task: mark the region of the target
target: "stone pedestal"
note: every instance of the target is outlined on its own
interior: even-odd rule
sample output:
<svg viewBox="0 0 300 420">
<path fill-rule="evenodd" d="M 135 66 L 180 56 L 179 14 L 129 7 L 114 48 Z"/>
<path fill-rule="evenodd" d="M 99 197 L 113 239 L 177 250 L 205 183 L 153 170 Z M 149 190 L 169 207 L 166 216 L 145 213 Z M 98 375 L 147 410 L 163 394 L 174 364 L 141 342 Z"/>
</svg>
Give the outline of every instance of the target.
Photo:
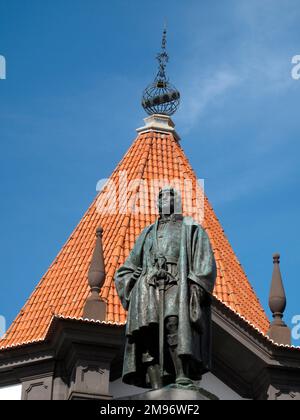
<svg viewBox="0 0 300 420">
<path fill-rule="evenodd" d="M 119 400 L 147 400 L 166 401 L 170 401 L 195 400 L 200 401 L 219 400 L 216 396 L 203 389 L 195 387 L 193 390 L 169 386 L 158 390 L 151 390 L 141 394 L 125 397 L 120 398 Z"/>
</svg>

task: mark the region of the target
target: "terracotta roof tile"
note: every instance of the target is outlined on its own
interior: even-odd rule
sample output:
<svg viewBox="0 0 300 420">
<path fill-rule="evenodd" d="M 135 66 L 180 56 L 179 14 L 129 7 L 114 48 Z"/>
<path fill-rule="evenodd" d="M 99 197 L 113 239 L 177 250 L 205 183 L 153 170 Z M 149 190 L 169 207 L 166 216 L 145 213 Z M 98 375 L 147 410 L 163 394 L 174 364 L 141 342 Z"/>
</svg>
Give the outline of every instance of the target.
<svg viewBox="0 0 300 420">
<path fill-rule="evenodd" d="M 155 222 L 156 216 L 151 210 L 155 204 L 159 186 L 156 188 L 148 188 L 153 203 L 143 202 L 143 214 L 105 214 L 97 212 L 97 205 L 106 203 L 104 191 L 96 198 L 43 278 L 8 331 L 5 337 L 0 343 L 0 348 L 18 345 L 30 341 L 37 341 L 45 338 L 54 314 L 58 313 L 64 316 L 78 318 L 82 317 L 85 300 L 89 293 L 87 274 L 95 243 L 95 230 L 100 225 L 104 228 L 103 245 L 107 276 L 101 295 L 107 302 L 107 321 L 115 323 L 125 323 L 126 314 L 120 303 L 115 290 L 113 279 L 116 269 L 124 262 L 137 237 L 146 225 Z M 225 235 L 221 225 L 214 212 L 206 196 L 204 202 L 204 219 L 202 224 L 210 238 L 217 262 L 218 276 L 214 293 L 217 298 L 259 330 L 265 334 L 269 327 L 269 322 L 261 305 Z M 128 181 L 139 179 L 149 181 L 165 178 L 165 182 L 178 178 L 182 192 L 185 180 L 189 179 L 193 181 L 193 201 L 187 204 L 187 213 L 198 219 L 199 215 L 192 212 L 191 204 L 195 205 L 196 177 L 181 147 L 173 135 L 152 132 L 139 135 L 113 173 L 110 179 L 118 184 L 120 171 L 127 171 Z M 142 191 L 139 182 L 136 186 L 136 191 Z M 117 186 L 117 198 L 122 193 Z M 134 198 L 134 192 L 130 191 L 129 198 Z M 146 192 L 140 195 L 145 198 Z"/>
</svg>

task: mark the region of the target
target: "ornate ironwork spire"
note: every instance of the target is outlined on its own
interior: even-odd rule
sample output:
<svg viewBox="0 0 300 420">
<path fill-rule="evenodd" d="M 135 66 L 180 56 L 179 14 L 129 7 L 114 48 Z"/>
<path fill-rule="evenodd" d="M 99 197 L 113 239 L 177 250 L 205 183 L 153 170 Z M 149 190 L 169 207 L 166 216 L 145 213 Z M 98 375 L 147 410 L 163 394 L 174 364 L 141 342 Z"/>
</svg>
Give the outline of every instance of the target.
<svg viewBox="0 0 300 420">
<path fill-rule="evenodd" d="M 166 66 L 169 60 L 169 56 L 166 50 L 166 46 L 167 38 L 166 40 L 167 33 L 166 28 L 165 26 L 163 33 L 161 52 L 157 55 L 157 59 L 159 63 L 159 70 L 157 75 L 156 80 L 161 82 L 162 85 L 166 83 L 167 81 L 166 73 L 165 72 Z"/>
<path fill-rule="evenodd" d="M 161 51 L 157 56 L 157 59 L 159 63 L 159 69 L 153 83 L 148 86 L 143 93 L 142 102 L 142 106 L 149 115 L 158 114 L 168 115 L 170 116 L 174 114 L 179 107 L 180 99 L 180 92 L 170 83 L 166 73 L 166 67 L 169 60 L 169 56 L 166 50 L 167 36 L 167 31 L 165 26 L 163 33 Z"/>
</svg>

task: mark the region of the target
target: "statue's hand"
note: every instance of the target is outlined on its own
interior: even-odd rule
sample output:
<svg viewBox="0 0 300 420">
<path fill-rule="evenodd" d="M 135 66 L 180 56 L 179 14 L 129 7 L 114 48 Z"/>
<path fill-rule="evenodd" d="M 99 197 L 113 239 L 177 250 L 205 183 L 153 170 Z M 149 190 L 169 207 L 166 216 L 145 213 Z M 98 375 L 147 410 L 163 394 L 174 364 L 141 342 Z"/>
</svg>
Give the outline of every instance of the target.
<svg viewBox="0 0 300 420">
<path fill-rule="evenodd" d="M 198 293 L 200 299 L 200 303 L 201 305 L 204 301 L 206 297 L 206 291 L 200 286 L 198 284 L 192 283 L 190 286 L 190 288 L 191 296 L 194 292 L 197 296 Z"/>
<path fill-rule="evenodd" d="M 168 278 L 168 274 L 166 270 L 162 269 L 159 269 L 156 274 L 156 277 L 158 281 L 161 280 L 166 280 Z"/>
</svg>

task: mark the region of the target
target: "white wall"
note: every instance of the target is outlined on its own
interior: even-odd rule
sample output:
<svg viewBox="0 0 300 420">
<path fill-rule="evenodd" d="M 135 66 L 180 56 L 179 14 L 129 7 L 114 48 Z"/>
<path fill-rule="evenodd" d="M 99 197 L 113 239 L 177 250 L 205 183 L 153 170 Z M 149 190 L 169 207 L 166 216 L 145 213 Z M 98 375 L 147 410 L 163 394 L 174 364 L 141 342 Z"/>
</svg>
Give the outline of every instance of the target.
<svg viewBox="0 0 300 420">
<path fill-rule="evenodd" d="M 204 375 L 202 381 L 198 383 L 200 387 L 208 391 L 216 396 L 221 400 L 243 400 L 240 396 L 222 382 L 215 376 L 209 373 Z M 121 378 L 110 383 L 110 394 L 115 398 L 120 398 L 125 396 L 129 396 L 139 394 L 144 392 L 148 390 L 123 384 Z"/>
<path fill-rule="evenodd" d="M 15 386 L 3 387 L 5 388 L 0 388 L 0 401 L 9 400 L 21 400 L 22 390 L 22 385 L 13 385 Z"/>
</svg>

